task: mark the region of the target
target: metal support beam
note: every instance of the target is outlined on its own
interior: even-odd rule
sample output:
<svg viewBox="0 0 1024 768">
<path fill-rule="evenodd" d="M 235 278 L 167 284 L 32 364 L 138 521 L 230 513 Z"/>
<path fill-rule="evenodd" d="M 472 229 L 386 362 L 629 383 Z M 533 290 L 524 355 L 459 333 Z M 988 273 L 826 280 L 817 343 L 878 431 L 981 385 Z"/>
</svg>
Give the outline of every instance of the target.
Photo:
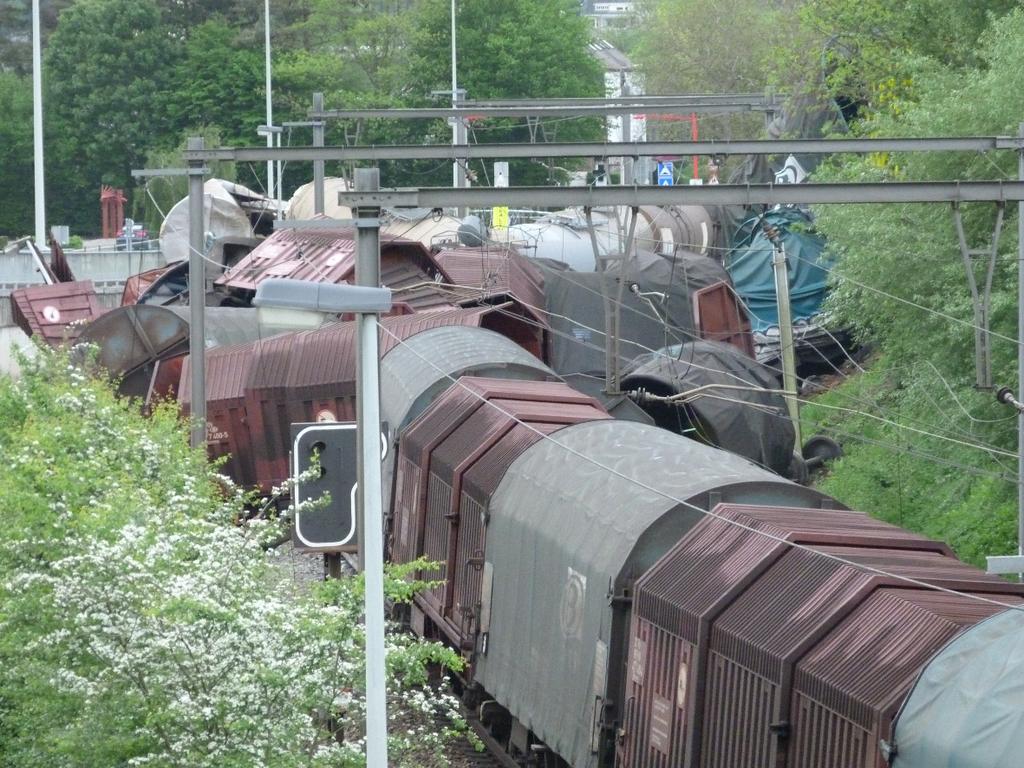
<svg viewBox="0 0 1024 768">
<path fill-rule="evenodd" d="M 382 190 L 374 193 L 339 192 L 339 202 L 344 205 L 375 205 L 383 207 L 415 207 L 440 208 L 462 205 L 470 207 L 489 207 L 495 205 L 536 208 L 561 208 L 569 206 L 596 207 L 612 206 L 737 204 L 747 205 L 862 203 L 886 203 L 996 201 L 1024 201 L 1024 181 L 1005 182 L 932 182 L 748 185 L 597 187 L 516 187 L 500 188 L 478 187 L 466 189 L 432 188 Z"/>
<path fill-rule="evenodd" d="M 610 389 L 611 385 L 613 365 L 613 345 L 611 340 L 614 333 L 612 315 L 610 290 L 608 283 L 606 259 L 612 258 L 610 254 L 603 256 L 600 252 L 592 216 L 592 208 L 588 206 L 583 209 L 595 261 L 595 268 L 602 274 L 601 287 L 603 303 L 604 321 L 605 380 L 606 390 Z"/>
<path fill-rule="evenodd" d="M 762 93 L 706 94 L 633 95 L 616 97 L 561 97 L 518 99 L 476 99 L 466 101 L 466 107 L 509 107 L 554 106 L 567 107 L 589 105 L 641 105 L 646 106 L 672 104 L 687 105 L 702 104 L 772 106 L 777 109 L 787 97 L 776 93 L 769 89 Z"/>
<path fill-rule="evenodd" d="M 325 163 L 323 159 L 313 160 L 314 184 L 314 214 L 321 215 L 325 213 Z M 325 138 L 324 125 L 322 121 L 313 123 L 313 147 L 323 148 Z M 313 112 L 322 111 L 324 106 L 324 94 L 316 91 L 313 95 Z"/>
<path fill-rule="evenodd" d="M 976 386 L 980 389 L 992 389 L 992 376 L 989 328 L 991 309 L 991 291 L 998 245 L 1004 218 L 1005 202 L 996 201 L 997 214 L 989 247 L 969 250 L 963 225 L 960 204 L 956 201 L 951 206 L 961 254 L 965 267 L 972 298 L 974 317 L 976 368 Z M 985 258 L 985 279 L 983 289 L 979 291 L 975 270 L 975 259 Z"/>
<path fill-rule="evenodd" d="M 773 244 L 773 266 L 779 323 L 784 395 L 795 434 L 795 450 L 799 453 L 803 444 L 801 431 L 798 394 L 799 387 L 796 372 L 796 366 L 789 284 L 788 263 L 783 242 L 777 231 L 766 222 L 763 222 L 766 235 Z"/>
<path fill-rule="evenodd" d="M 632 207 L 630 211 L 630 220 L 622 252 L 622 259 L 617 281 L 617 295 L 613 305 L 612 328 L 611 376 L 606 391 L 608 395 L 618 395 L 622 393 L 621 386 L 621 362 L 620 351 L 621 329 L 621 311 L 626 282 L 632 277 L 628 267 L 633 263 L 635 242 L 635 235 L 639 211 L 638 207 Z"/>
<path fill-rule="evenodd" d="M 796 139 L 778 140 L 622 142 L 554 142 L 543 146 L 543 157 L 584 157 L 718 155 L 768 155 L 899 152 L 908 151 L 956 151 L 977 152 L 1001 149 L 1018 149 L 1018 140 L 1005 137 L 939 137 L 931 138 Z M 185 151 L 184 159 L 223 160 L 241 162 L 256 162 L 266 160 L 299 161 L 322 160 L 332 161 L 435 160 L 466 158 L 532 158 L 538 156 L 538 147 L 527 144 L 497 144 L 443 145 L 403 145 L 264 148 L 260 147 L 211 149 L 198 152 Z M 467 111 L 458 110 L 464 116 Z"/>
<path fill-rule="evenodd" d="M 453 109 L 452 125 L 453 131 L 453 147 L 460 148 L 468 145 L 468 136 L 467 123 L 462 109 Z M 456 157 L 453 163 L 453 186 L 460 188 L 465 188 L 469 186 L 468 169 L 469 159 L 467 155 L 461 155 Z M 453 69 L 453 106 L 457 107 L 466 94 L 465 90 L 456 88 Z M 456 212 L 458 218 L 463 218 L 466 214 L 465 206 L 459 206 Z M 454 33 L 454 14 L 453 16 L 453 35 Z"/>
<path fill-rule="evenodd" d="M 163 169 L 135 169 L 131 170 L 131 177 L 136 178 L 163 177 L 186 176 L 190 174 L 192 168 L 165 168 Z M 208 174 L 208 169 L 203 168 L 203 172 Z"/>
<path fill-rule="evenodd" d="M 313 110 L 307 114 L 312 119 L 390 119 L 395 120 L 450 119 L 454 117 L 490 118 L 525 118 L 598 117 L 634 114 L 688 115 L 695 112 L 707 115 L 776 111 L 778 106 L 694 102 L 684 103 L 657 103 L 647 104 L 624 101 L 617 104 L 597 104 L 570 106 L 531 106 L 514 107 L 474 106 L 466 105 L 459 108 L 404 108 Z"/>
<path fill-rule="evenodd" d="M 190 441 L 193 448 L 206 445 L 205 350 L 205 299 L 206 291 L 205 266 L 203 261 L 205 247 L 204 206 L 204 174 L 206 170 L 201 160 L 189 162 L 189 275 L 191 399 L 191 420 Z M 190 137 L 187 142 L 188 150 L 203 150 L 205 140 L 201 137 Z"/>
</svg>

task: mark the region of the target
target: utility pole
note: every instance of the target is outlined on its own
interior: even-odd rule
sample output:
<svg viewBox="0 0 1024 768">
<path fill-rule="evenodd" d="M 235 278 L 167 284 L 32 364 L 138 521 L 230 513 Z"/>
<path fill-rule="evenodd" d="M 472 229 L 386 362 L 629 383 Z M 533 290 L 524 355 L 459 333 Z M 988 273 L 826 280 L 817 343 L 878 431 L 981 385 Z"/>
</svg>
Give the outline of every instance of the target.
<svg viewBox="0 0 1024 768">
<path fill-rule="evenodd" d="M 779 318 L 781 355 L 783 366 L 783 387 L 790 416 L 795 432 L 796 451 L 800 451 L 803 444 L 799 418 L 798 387 L 796 373 L 788 273 L 788 265 L 784 244 L 777 229 L 764 220 L 763 231 L 773 245 L 773 267 L 777 300 L 777 309 Z"/>
<path fill-rule="evenodd" d="M 451 0 L 451 94 L 453 110 L 458 110 L 462 105 L 466 92 L 458 89 L 457 64 L 456 0 Z M 468 185 L 467 173 L 468 167 L 468 158 L 456 158 L 453 163 L 453 187 L 462 188 Z M 465 120 L 457 113 L 452 119 L 452 146 L 461 146 L 467 144 L 467 133 Z M 466 207 L 458 207 L 457 215 L 460 219 L 466 215 Z"/>
<path fill-rule="evenodd" d="M 270 0 L 265 0 L 264 4 L 265 18 L 265 86 L 266 126 L 273 127 L 272 90 L 272 77 L 270 31 Z M 267 197 L 273 199 L 275 196 L 274 163 L 273 159 L 267 159 L 267 184 L 266 189 Z M 268 132 L 266 136 L 266 144 L 268 148 L 274 149 L 274 135 Z"/>
<path fill-rule="evenodd" d="M 620 185 L 630 185 L 634 184 L 633 171 L 633 158 L 629 156 L 622 156 L 620 162 Z M 632 116 L 627 113 L 622 115 L 620 140 L 625 143 L 632 141 Z M 620 92 L 623 97 L 628 97 L 630 93 L 630 85 L 626 70 L 620 70 Z"/>
<path fill-rule="evenodd" d="M 358 503 L 362 513 L 356 518 L 363 524 L 359 536 L 360 566 L 365 574 L 367 768 L 387 768 L 387 724 L 384 643 L 383 553 L 383 516 L 382 512 L 378 332 L 377 316 L 371 312 L 361 312 L 356 315 L 357 332 L 358 385 L 357 389 Z M 354 210 L 357 238 L 356 285 L 380 288 L 380 257 L 379 242 L 380 208 L 376 206 L 359 206 Z M 376 192 L 379 188 L 379 168 L 358 168 L 355 175 L 356 189 L 361 192 Z"/>
<path fill-rule="evenodd" d="M 203 261 L 205 246 L 204 221 L 204 200 L 203 177 L 206 171 L 202 160 L 189 160 L 188 165 L 189 194 L 189 288 L 190 322 L 191 418 L 191 444 L 193 448 L 205 445 L 206 439 L 205 348 L 205 266 Z M 191 136 L 186 143 L 189 151 L 204 149 L 204 138 Z"/>
</svg>

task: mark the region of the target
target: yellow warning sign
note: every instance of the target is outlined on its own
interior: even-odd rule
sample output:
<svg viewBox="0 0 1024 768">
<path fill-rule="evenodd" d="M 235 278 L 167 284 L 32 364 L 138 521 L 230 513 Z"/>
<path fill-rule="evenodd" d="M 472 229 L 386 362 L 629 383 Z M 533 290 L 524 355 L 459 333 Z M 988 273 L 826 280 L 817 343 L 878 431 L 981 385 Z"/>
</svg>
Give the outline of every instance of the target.
<svg viewBox="0 0 1024 768">
<path fill-rule="evenodd" d="M 493 228 L 508 228 L 510 219 L 509 216 L 509 208 L 506 206 L 498 206 L 492 208 L 492 216 L 491 223 Z"/>
</svg>

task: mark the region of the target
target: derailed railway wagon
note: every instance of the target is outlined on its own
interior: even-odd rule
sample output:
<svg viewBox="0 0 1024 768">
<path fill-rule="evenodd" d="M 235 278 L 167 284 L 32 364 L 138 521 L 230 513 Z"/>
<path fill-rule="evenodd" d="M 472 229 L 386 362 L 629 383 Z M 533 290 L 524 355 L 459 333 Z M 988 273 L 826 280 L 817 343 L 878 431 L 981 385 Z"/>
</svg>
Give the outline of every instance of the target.
<svg viewBox="0 0 1024 768">
<path fill-rule="evenodd" d="M 792 483 L 742 458 L 648 425 L 609 419 L 597 402 L 582 400 L 560 382 L 515 383 L 463 377 L 400 433 L 390 532 L 392 558 L 402 562 L 424 556 L 442 567 L 421 575 L 444 583 L 415 599 L 411 624 L 418 633 L 447 640 L 466 657 L 463 694 L 511 765 L 648 767 L 883 768 L 897 752 L 881 748 L 893 738 L 893 721 L 916 676 L 934 653 L 964 629 L 1024 600 L 1024 586 L 1003 581 L 958 561 L 947 546 L 849 510 L 817 491 Z"/>
<path fill-rule="evenodd" d="M 892 723 L 915 677 L 941 647 L 984 618 L 1021 602 L 1024 590 L 957 562 L 946 546 L 868 518 L 743 458 L 647 424 L 612 419 L 602 402 L 567 385 L 539 357 L 550 352 L 550 333 L 532 307 L 503 289 L 465 296 L 418 282 L 436 266 L 417 257 L 415 270 L 393 264 L 420 311 L 381 319 L 382 415 L 390 430 L 383 470 L 389 552 L 399 562 L 423 556 L 441 565 L 423 576 L 444 582 L 416 599 L 410 620 L 415 631 L 450 642 L 468 661 L 460 686 L 468 704 L 508 764 L 590 768 L 646 766 L 900 768 L 900 728 Z M 291 423 L 351 418 L 354 412 L 355 350 L 352 323 L 334 323 L 318 329 L 261 338 L 211 349 L 207 355 L 208 443 L 241 483 L 268 489 L 287 478 Z M 906 755 L 954 755 L 940 731 L 921 726 L 920 702 L 905 713 Z M 989 717 L 986 727 L 1007 746 L 1003 755 L 1024 754 L 1024 734 L 1011 722 Z M 187 361 L 177 389 L 186 412 L 191 399 Z M 932 674 L 922 695 L 952 684 Z M 309 265 L 289 257 L 279 267 L 302 271 Z M 147 350 L 140 364 L 166 362 Z M 1014 702 L 1012 690 L 999 689 L 1002 702 Z M 238 279 L 251 279 L 252 263 Z"/>
</svg>

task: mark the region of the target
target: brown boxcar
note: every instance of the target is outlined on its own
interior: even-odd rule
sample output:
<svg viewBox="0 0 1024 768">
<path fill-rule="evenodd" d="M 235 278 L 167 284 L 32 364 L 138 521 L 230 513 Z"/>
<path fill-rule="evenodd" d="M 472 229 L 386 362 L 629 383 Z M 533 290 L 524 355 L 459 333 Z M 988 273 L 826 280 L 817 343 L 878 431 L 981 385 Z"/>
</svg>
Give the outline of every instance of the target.
<svg viewBox="0 0 1024 768">
<path fill-rule="evenodd" d="M 100 305 L 92 280 L 67 282 L 18 288 L 11 292 L 12 314 L 14 321 L 27 335 L 36 337 L 50 346 L 55 347 L 67 342 L 72 342 L 76 339 L 83 324 L 88 323 L 106 312 L 105 308 Z"/>
<path fill-rule="evenodd" d="M 226 471 L 242 485 L 260 487 L 265 493 L 289 477 L 290 424 L 302 422 L 355 420 L 355 323 L 341 322 L 319 328 L 207 351 L 208 434 L 211 456 L 232 455 Z M 383 318 L 380 345 L 383 372 L 402 381 L 382 380 L 382 407 L 385 417 L 401 422 L 418 412 L 452 382 L 449 377 L 481 371 L 496 377 L 531 379 L 554 378 L 553 372 L 505 336 L 480 328 L 496 315 L 492 307 L 476 307 Z M 187 364 L 181 374 L 180 401 L 186 414 L 191 403 L 190 374 Z M 392 460 L 385 463 L 385 483 L 390 488 Z M 410 339 L 423 335 L 424 343 L 409 344 Z M 426 358 L 414 373 L 409 364 L 420 364 L 419 355 Z M 513 324 L 512 319 L 501 317 L 499 322 Z M 405 424 L 390 424 L 394 431 Z M 404 395 L 416 395 L 408 402 Z"/>
<path fill-rule="evenodd" d="M 1024 588 L 987 575 L 956 560 L 946 546 L 853 512 L 824 510 L 816 513 L 766 507 L 718 506 L 716 516 L 704 519 L 638 582 L 629 656 L 628 703 L 618 749 L 622 766 L 673 766 L 871 768 L 883 762 L 877 747 L 918 667 L 959 629 L 999 610 L 998 606 L 972 600 L 970 594 L 984 594 L 1002 602 L 1017 602 Z M 893 577 L 908 577 L 932 585 L 968 592 L 966 596 L 934 591 Z M 813 552 L 792 544 L 813 546 Z"/>
<path fill-rule="evenodd" d="M 443 580 L 437 587 L 416 597 L 416 604 L 454 644 L 466 650 L 472 649 L 480 598 L 488 499 L 509 465 L 532 443 L 566 425 L 610 418 L 597 401 L 559 382 L 530 382 L 463 377 L 406 429 L 402 436 L 395 493 L 395 515 L 392 550 L 395 561 L 407 562 L 422 556 L 441 564 L 439 569 L 423 574 L 425 578 Z"/>
</svg>

